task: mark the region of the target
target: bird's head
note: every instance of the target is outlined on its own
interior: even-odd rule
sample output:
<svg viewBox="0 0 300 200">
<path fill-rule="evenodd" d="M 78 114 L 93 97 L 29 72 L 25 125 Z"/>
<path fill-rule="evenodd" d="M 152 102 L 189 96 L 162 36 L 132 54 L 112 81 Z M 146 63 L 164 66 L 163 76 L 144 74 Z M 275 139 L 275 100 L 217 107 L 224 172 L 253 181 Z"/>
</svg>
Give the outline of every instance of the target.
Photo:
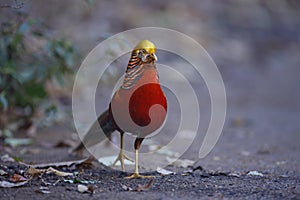
<svg viewBox="0 0 300 200">
<path fill-rule="evenodd" d="M 155 54 L 156 50 L 156 48 L 154 44 L 148 40 L 141 40 L 136 46 L 133 51 L 137 54 L 138 58 L 144 63 L 155 63 L 157 60 L 157 58 Z"/>
</svg>

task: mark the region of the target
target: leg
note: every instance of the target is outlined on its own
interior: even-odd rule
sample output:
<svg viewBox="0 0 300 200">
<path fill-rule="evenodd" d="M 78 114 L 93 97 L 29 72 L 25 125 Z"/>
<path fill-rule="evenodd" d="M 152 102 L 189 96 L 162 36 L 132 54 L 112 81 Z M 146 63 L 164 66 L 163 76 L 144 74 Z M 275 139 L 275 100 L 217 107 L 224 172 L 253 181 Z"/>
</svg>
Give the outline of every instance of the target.
<svg viewBox="0 0 300 200">
<path fill-rule="evenodd" d="M 126 179 L 139 178 L 154 178 L 154 176 L 144 176 L 139 174 L 138 169 L 138 155 L 140 146 L 144 138 L 137 138 L 135 141 L 135 146 L 134 144 L 135 148 L 135 171 L 131 176 L 125 177 Z"/>
<path fill-rule="evenodd" d="M 123 172 L 125 169 L 124 164 L 124 160 L 126 159 L 132 161 L 133 163 L 133 160 L 128 157 L 124 154 L 124 141 L 123 136 L 124 138 L 124 132 L 121 132 L 120 135 L 120 151 L 118 156 L 112 165 L 112 166 L 116 166 L 114 165 L 119 161 L 120 161 L 122 170 Z"/>
</svg>

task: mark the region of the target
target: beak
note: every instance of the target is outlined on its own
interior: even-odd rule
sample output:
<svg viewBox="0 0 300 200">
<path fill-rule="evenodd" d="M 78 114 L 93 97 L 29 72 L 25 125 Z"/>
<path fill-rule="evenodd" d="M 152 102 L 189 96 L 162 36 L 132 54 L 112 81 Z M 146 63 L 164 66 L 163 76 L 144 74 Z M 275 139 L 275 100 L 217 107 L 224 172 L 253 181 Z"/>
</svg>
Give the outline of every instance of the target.
<svg viewBox="0 0 300 200">
<path fill-rule="evenodd" d="M 156 61 L 157 61 L 157 55 L 156 57 L 155 53 L 151 54 L 148 54 L 143 57 L 142 56 L 142 60 L 144 63 L 147 59 L 148 58 L 150 57 L 151 58 Z"/>
<path fill-rule="evenodd" d="M 156 61 L 157 61 L 157 57 L 154 52 L 152 55 L 152 58 Z"/>
</svg>

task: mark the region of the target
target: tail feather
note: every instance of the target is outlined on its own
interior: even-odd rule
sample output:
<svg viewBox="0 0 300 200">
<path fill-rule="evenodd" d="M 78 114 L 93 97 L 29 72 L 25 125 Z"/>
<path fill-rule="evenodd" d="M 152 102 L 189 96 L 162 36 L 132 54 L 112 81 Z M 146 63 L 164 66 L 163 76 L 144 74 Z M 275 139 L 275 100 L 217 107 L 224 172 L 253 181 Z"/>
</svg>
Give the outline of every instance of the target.
<svg viewBox="0 0 300 200">
<path fill-rule="evenodd" d="M 113 131 L 114 132 L 117 128 L 113 119 L 108 109 L 107 111 L 103 112 L 93 124 L 88 131 L 81 142 L 71 151 L 73 152 L 77 152 L 81 151 L 86 147 L 90 147 L 97 144 L 102 142 L 103 141 L 107 138 L 111 139 L 110 138 Z"/>
</svg>

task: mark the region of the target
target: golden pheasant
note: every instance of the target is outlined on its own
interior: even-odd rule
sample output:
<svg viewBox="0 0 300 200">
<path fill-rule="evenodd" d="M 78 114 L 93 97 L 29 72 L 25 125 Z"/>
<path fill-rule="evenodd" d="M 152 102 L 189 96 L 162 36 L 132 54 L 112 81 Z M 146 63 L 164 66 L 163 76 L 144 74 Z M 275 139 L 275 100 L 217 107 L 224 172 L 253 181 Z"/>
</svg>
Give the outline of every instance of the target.
<svg viewBox="0 0 300 200">
<path fill-rule="evenodd" d="M 127 178 L 146 178 L 149 176 L 143 176 L 139 174 L 138 167 L 138 153 L 142 142 L 145 137 L 161 127 L 165 119 L 167 111 L 167 100 L 160 86 L 156 64 L 157 58 L 155 54 L 156 52 L 156 48 L 154 44 L 147 40 L 143 40 L 133 49 L 127 68 L 123 83 L 119 89 L 115 93 L 112 98 L 108 109 L 99 116 L 97 120 L 85 136 L 81 144 L 79 144 L 73 151 L 78 151 L 84 148 L 84 144 L 87 146 L 91 146 L 104 140 L 93 127 L 101 125 L 100 126 L 105 135 L 110 139 L 112 132 L 116 131 L 116 130 L 120 132 L 120 153 L 113 165 L 115 165 L 117 161 L 120 161 L 123 172 L 124 170 L 124 159 L 130 159 L 124 155 L 123 144 L 123 136 L 125 132 L 136 136 L 137 137 L 134 144 L 135 154 L 135 172 Z"/>
</svg>

